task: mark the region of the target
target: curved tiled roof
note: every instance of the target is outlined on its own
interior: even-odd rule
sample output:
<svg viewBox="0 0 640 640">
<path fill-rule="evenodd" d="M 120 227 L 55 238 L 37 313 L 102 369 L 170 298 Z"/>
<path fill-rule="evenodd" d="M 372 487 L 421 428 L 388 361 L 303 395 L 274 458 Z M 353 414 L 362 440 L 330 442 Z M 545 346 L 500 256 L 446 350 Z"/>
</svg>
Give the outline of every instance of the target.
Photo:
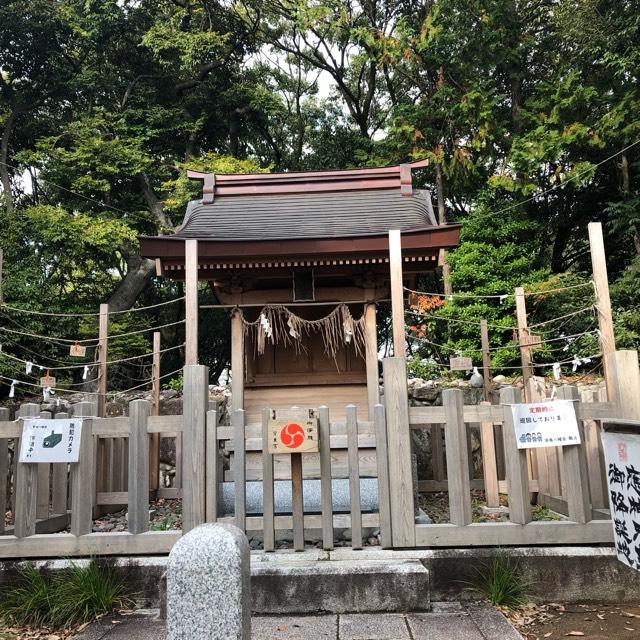
<svg viewBox="0 0 640 640">
<path fill-rule="evenodd" d="M 203 204 L 201 200 L 190 202 L 182 225 L 174 237 L 181 238 L 196 238 L 205 240 L 242 241 L 287 239 L 336 238 L 386 234 L 392 229 L 407 231 L 423 229 L 437 225 L 429 192 L 422 190 L 413 190 L 412 195 L 402 195 L 399 189 L 383 189 L 372 191 L 353 191 L 314 193 L 281 193 L 258 195 L 237 195 L 230 197 L 217 197 L 211 204 Z"/>
</svg>

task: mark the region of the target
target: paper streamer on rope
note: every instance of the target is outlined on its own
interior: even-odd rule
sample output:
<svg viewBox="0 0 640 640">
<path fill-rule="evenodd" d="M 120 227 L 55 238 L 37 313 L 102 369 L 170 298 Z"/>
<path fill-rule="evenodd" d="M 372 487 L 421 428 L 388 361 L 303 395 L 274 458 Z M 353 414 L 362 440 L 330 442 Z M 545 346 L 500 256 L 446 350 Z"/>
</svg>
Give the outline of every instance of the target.
<svg viewBox="0 0 640 640">
<path fill-rule="evenodd" d="M 555 362 L 552 367 L 553 375 L 555 380 L 560 380 L 561 374 L 561 367 L 560 363 Z"/>
<path fill-rule="evenodd" d="M 89 372 L 89 366 L 87 365 L 85 365 L 83 372 L 82 379 L 85 380 L 87 379 Z"/>
<path fill-rule="evenodd" d="M 15 394 L 15 387 L 18 381 L 14 379 L 11 384 L 11 385 L 8 397 L 10 398 L 14 398 Z"/>
<path fill-rule="evenodd" d="M 28 360 L 25 364 L 25 372 L 27 375 L 30 374 L 33 368 L 33 363 L 29 361 Z"/>
<path fill-rule="evenodd" d="M 322 336 L 325 353 L 335 360 L 340 347 L 351 343 L 359 356 L 364 357 L 365 347 L 364 315 L 357 319 L 353 318 L 347 305 L 341 303 L 327 315 L 322 318 L 311 320 L 300 317 L 283 305 L 264 305 L 256 321 L 249 322 L 240 310 L 245 336 L 252 339 L 257 355 L 264 354 L 267 338 L 275 345 L 280 344 L 286 347 L 293 346 L 297 353 L 306 351 L 303 338 L 317 332 Z"/>
</svg>

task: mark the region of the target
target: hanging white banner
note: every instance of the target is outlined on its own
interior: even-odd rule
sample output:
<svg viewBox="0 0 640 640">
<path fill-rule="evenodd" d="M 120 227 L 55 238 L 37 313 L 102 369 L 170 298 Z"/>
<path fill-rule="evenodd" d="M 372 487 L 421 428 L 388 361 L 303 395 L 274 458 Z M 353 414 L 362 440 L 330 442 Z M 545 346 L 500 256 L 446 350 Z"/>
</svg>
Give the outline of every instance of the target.
<svg viewBox="0 0 640 640">
<path fill-rule="evenodd" d="M 609 492 L 611 515 L 613 525 L 617 557 L 620 561 L 636 570 L 640 570 L 640 435 L 608 432 L 603 432 L 602 437 Z"/>
<path fill-rule="evenodd" d="M 24 419 L 21 441 L 19 463 L 73 463 L 78 462 L 80 445 L 82 419 L 34 419 Z"/>
<path fill-rule="evenodd" d="M 567 400 L 556 400 L 551 402 L 516 404 L 511 406 L 518 449 L 539 448 L 544 447 L 574 445 L 581 443 L 573 401 Z"/>
</svg>

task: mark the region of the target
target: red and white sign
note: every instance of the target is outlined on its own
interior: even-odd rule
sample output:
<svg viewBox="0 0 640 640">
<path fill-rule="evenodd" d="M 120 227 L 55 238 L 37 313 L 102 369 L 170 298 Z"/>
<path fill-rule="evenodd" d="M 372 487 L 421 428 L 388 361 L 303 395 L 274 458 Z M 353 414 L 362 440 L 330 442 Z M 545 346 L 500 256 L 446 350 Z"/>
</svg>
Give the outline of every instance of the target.
<svg viewBox="0 0 640 640">
<path fill-rule="evenodd" d="M 274 454 L 318 452 L 318 420 L 313 409 L 305 411 L 298 411 L 296 416 L 291 412 L 287 412 L 285 416 L 280 417 L 274 412 L 269 422 L 269 433 L 268 452 Z"/>
</svg>

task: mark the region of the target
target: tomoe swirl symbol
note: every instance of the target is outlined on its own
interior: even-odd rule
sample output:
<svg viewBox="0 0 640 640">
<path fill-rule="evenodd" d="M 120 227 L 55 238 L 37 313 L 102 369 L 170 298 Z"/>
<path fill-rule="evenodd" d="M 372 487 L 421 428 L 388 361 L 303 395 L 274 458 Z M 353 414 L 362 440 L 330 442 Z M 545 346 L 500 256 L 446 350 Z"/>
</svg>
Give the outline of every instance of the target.
<svg viewBox="0 0 640 640">
<path fill-rule="evenodd" d="M 305 432 L 303 427 L 297 423 L 288 423 L 280 430 L 280 439 L 283 445 L 288 448 L 298 448 L 305 440 Z"/>
</svg>

